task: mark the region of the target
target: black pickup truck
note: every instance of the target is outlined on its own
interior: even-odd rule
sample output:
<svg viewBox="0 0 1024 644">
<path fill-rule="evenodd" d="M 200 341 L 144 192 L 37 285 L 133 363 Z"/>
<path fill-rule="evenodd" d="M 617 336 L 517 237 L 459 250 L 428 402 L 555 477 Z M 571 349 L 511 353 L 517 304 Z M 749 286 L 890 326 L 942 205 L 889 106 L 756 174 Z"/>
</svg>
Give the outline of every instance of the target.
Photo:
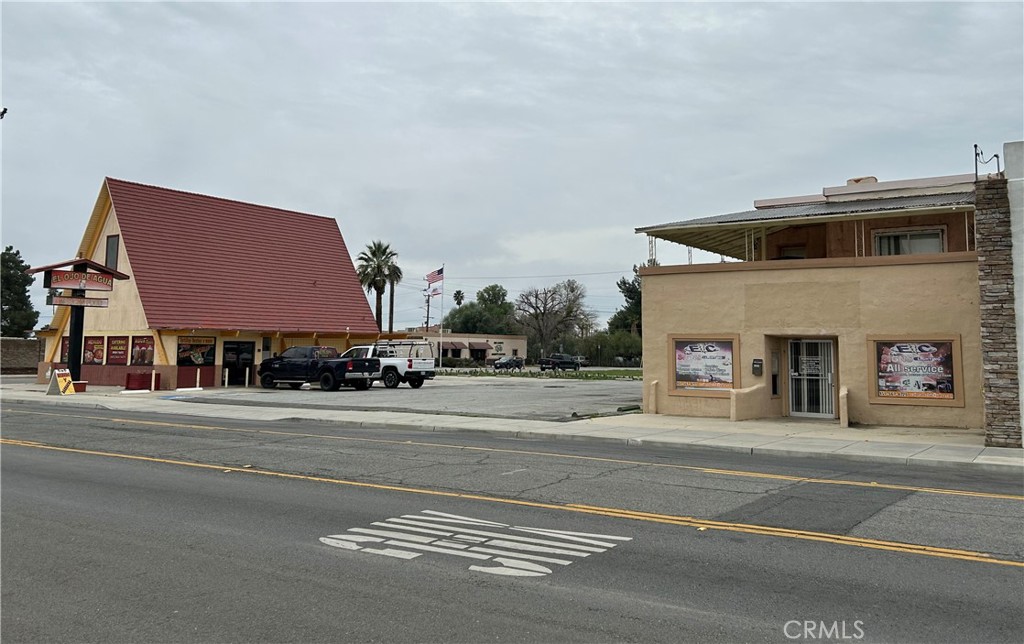
<svg viewBox="0 0 1024 644">
<path fill-rule="evenodd" d="M 573 356 L 566 354 L 554 353 L 537 361 L 541 371 L 550 370 L 580 370 L 580 364 Z"/>
<path fill-rule="evenodd" d="M 368 389 L 374 380 L 381 377 L 381 366 L 379 358 L 340 357 L 336 349 L 328 346 L 291 346 L 279 355 L 263 360 L 259 366 L 260 383 L 265 388 L 276 388 L 279 383 L 287 384 L 296 390 L 306 383 L 317 382 L 322 390 L 329 391 L 337 391 L 342 385 L 351 386 L 358 390 Z"/>
</svg>

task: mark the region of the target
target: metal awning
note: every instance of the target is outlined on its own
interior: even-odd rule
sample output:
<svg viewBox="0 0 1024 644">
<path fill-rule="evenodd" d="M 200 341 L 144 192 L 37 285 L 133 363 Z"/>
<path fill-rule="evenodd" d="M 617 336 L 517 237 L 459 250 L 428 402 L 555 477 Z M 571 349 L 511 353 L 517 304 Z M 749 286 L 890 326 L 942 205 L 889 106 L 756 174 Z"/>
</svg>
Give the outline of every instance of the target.
<svg viewBox="0 0 1024 644">
<path fill-rule="evenodd" d="M 466 344 L 459 342 L 442 342 L 442 350 L 461 350 L 467 348 Z"/>
<path fill-rule="evenodd" d="M 634 232 L 741 260 L 749 256 L 754 237 L 766 236 L 789 227 L 843 220 L 851 221 L 891 217 L 896 214 L 934 214 L 954 212 L 974 212 L 974 192 L 957 192 L 934 195 L 920 195 L 875 199 L 825 202 L 766 208 L 651 226 L 636 228 Z"/>
<path fill-rule="evenodd" d="M 486 342 L 469 342 L 469 349 L 482 350 L 489 350 L 493 348 L 492 345 Z"/>
</svg>

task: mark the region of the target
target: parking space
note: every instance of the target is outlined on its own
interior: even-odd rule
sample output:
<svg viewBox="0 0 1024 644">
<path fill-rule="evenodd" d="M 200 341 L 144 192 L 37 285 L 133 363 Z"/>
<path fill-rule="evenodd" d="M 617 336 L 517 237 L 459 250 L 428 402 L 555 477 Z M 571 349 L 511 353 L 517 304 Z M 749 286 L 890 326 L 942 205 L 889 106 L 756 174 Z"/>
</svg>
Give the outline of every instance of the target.
<svg viewBox="0 0 1024 644">
<path fill-rule="evenodd" d="M 640 405 L 642 397 L 642 382 L 638 380 L 576 380 L 568 378 L 526 378 L 504 377 L 440 376 L 416 391 L 405 384 L 396 389 L 387 389 L 377 382 L 368 392 L 344 388 L 337 392 L 320 391 L 315 385 L 310 390 L 273 389 L 231 387 L 179 395 L 196 402 L 354 410 L 376 410 L 538 420 L 569 420 L 581 416 L 616 414 L 619 408 Z"/>
</svg>

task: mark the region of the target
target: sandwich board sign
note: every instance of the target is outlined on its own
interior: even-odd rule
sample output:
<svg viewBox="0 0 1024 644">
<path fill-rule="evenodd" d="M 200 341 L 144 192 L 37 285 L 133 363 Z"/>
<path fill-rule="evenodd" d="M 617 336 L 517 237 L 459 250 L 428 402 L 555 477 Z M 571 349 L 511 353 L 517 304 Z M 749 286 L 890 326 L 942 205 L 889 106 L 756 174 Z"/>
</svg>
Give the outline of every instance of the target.
<svg viewBox="0 0 1024 644">
<path fill-rule="evenodd" d="M 48 388 L 46 392 L 47 395 L 72 395 L 76 393 L 72 379 L 71 374 L 69 369 L 56 369 L 52 371 Z"/>
</svg>

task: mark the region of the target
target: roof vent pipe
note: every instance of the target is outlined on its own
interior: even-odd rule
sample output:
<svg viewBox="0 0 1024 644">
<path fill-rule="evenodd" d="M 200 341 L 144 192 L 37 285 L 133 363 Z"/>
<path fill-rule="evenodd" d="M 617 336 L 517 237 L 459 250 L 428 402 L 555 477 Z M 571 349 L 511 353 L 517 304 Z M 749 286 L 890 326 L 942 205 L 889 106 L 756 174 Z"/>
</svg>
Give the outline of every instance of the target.
<svg viewBox="0 0 1024 644">
<path fill-rule="evenodd" d="M 874 184 L 878 183 L 877 177 L 871 176 L 866 176 L 864 177 L 860 177 L 852 178 L 847 180 L 847 186 L 851 186 L 861 184 Z"/>
</svg>

